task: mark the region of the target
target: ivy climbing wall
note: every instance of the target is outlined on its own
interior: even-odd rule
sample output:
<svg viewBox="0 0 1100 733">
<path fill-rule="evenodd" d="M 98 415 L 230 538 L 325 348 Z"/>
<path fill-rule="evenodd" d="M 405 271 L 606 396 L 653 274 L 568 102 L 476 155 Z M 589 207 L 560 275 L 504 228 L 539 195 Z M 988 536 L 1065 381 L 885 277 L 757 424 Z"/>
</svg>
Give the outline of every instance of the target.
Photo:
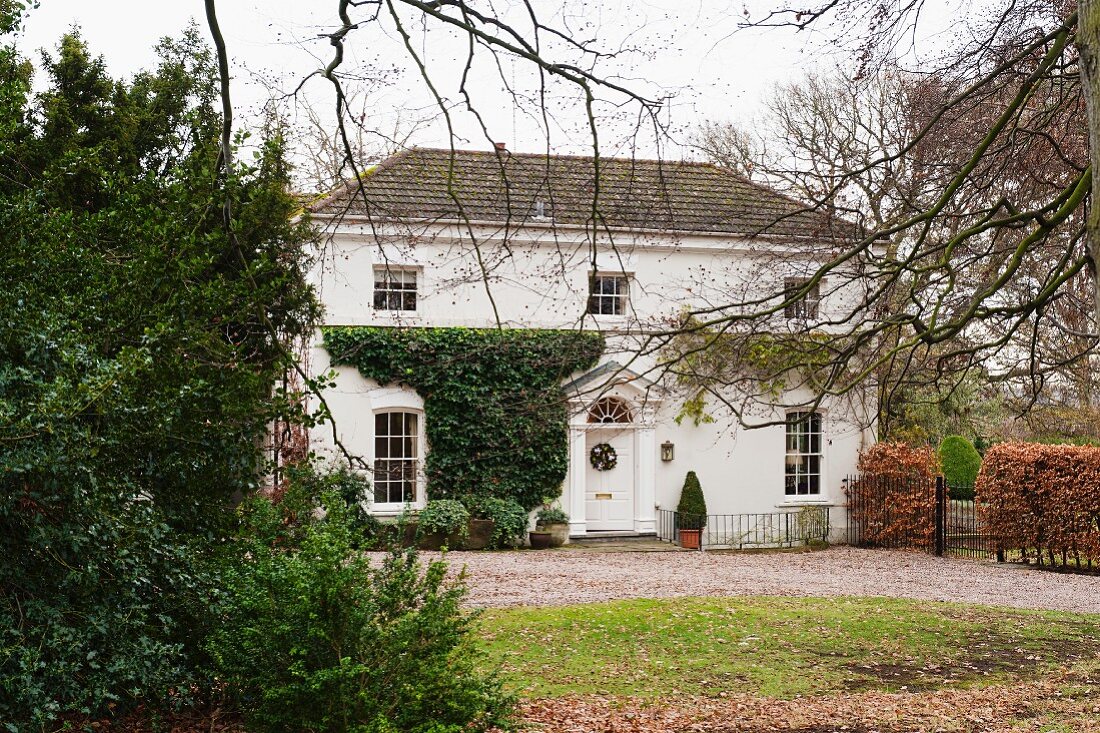
<svg viewBox="0 0 1100 733">
<path fill-rule="evenodd" d="M 425 463 L 428 497 L 462 499 L 490 496 L 513 499 L 529 509 L 559 495 L 568 465 L 568 416 L 562 382 L 574 372 L 594 367 L 605 347 L 600 334 L 554 330 L 360 327 L 324 327 L 324 343 L 334 365 L 354 366 L 364 376 L 381 384 L 402 383 L 416 390 L 424 400 L 426 431 L 429 448 Z"/>
</svg>

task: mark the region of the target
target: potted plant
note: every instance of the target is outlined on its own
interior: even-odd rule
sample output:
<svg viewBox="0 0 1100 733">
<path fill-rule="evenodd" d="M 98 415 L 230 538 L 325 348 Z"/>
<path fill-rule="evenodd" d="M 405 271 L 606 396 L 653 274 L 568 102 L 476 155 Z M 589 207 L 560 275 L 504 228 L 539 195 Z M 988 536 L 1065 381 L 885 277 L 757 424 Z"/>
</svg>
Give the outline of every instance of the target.
<svg viewBox="0 0 1100 733">
<path fill-rule="evenodd" d="M 471 501 L 471 511 L 476 518 L 486 520 L 492 523 L 492 531 L 489 543 L 490 548 L 517 547 L 522 543 L 527 531 L 529 520 L 528 511 L 521 505 L 513 500 L 494 497 L 479 497 Z"/>
<path fill-rule="evenodd" d="M 553 536 L 551 531 L 536 529 L 529 532 L 529 542 L 532 549 L 538 550 L 547 549 L 552 546 Z"/>
<path fill-rule="evenodd" d="M 677 508 L 677 527 L 679 531 L 679 538 L 681 546 L 688 549 L 701 549 L 701 534 L 707 520 L 707 509 L 704 496 L 697 476 L 694 471 L 689 471 L 686 476 Z"/>
<path fill-rule="evenodd" d="M 538 513 L 536 519 L 536 530 L 549 532 L 551 536 L 550 547 L 560 547 L 567 541 L 569 532 L 568 515 L 560 508 L 546 505 Z"/>
<path fill-rule="evenodd" d="M 457 500 L 440 499 L 428 501 L 425 507 L 418 513 L 419 548 L 427 550 L 437 550 L 443 547 L 459 547 L 468 535 L 469 511 Z"/>
<path fill-rule="evenodd" d="M 477 516 L 477 511 L 471 507 L 471 516 L 468 525 L 468 533 L 462 548 L 466 550 L 482 550 L 488 548 L 492 542 L 496 525 L 492 518 Z"/>
</svg>

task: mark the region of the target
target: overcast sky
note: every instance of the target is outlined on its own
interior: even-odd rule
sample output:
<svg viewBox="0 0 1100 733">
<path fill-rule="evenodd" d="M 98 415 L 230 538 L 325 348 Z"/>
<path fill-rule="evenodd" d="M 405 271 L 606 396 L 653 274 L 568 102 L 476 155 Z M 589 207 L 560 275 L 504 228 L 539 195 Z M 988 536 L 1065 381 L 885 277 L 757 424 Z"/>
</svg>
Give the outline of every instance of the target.
<svg viewBox="0 0 1100 733">
<path fill-rule="evenodd" d="M 828 70 L 841 61 L 821 36 L 780 30 L 736 32 L 746 6 L 744 2 L 664 0 L 534 0 L 546 23 L 571 31 L 574 38 L 597 38 L 601 50 L 625 50 L 618 58 L 599 62 L 595 70 L 646 96 L 669 97 L 660 118 L 673 134 L 659 149 L 664 156 L 679 157 L 686 151 L 675 144 L 704 119 L 747 121 L 758 112 L 761 99 L 777 81 L 796 79 L 811 70 Z M 277 79 L 282 89 L 289 89 L 331 58 L 329 42 L 317 35 L 336 29 L 335 0 L 221 0 L 218 12 L 233 63 L 233 95 L 239 118 L 245 120 L 269 94 L 257 78 Z M 192 18 L 205 23 L 201 0 L 150 3 L 146 0 L 44 0 L 28 19 L 20 45 L 26 53 L 53 46 L 61 32 L 78 25 L 93 51 L 103 54 L 113 74 L 126 75 L 155 63 L 154 44 L 161 36 L 177 34 Z M 448 130 L 391 19 L 385 18 L 349 35 L 345 71 L 362 79 L 348 84 L 367 91 L 358 107 L 369 127 L 389 136 L 393 131 L 417 145 L 447 145 Z M 531 64 L 502 56 L 499 65 L 481 51 L 469 75 L 474 105 L 489 131 L 488 139 L 506 142 L 511 150 L 540 151 L 546 148 L 547 128 L 536 100 L 537 77 Z M 423 58 L 433 81 L 450 104 L 459 147 L 485 148 L 489 145 L 475 116 L 465 110 L 458 86 L 465 50 L 464 41 L 438 25 L 424 25 L 407 12 L 404 17 L 415 52 Z M 614 106 L 622 99 L 612 93 L 600 94 L 608 101 L 598 107 L 601 147 L 607 151 L 652 156 L 659 150 L 646 126 L 638 131 L 638 106 Z M 552 84 L 548 106 L 550 147 L 558 153 L 585 153 L 592 147 L 583 108 L 574 87 Z M 327 83 L 316 78 L 305 87 L 303 98 L 324 112 L 331 108 L 332 95 Z M 556 60 L 577 60 L 574 52 L 549 42 L 547 53 Z M 515 104 L 500 76 L 532 100 Z M 772 5 L 766 0 L 747 3 L 754 13 Z"/>
</svg>

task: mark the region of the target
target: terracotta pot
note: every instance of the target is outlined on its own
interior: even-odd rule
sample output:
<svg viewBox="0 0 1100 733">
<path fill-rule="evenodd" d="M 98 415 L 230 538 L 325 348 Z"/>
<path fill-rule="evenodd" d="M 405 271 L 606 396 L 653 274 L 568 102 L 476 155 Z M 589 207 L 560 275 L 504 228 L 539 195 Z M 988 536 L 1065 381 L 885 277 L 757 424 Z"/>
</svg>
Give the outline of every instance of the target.
<svg viewBox="0 0 1100 733">
<path fill-rule="evenodd" d="M 491 540 L 493 532 L 495 528 L 495 522 L 487 519 L 470 519 L 468 530 L 468 535 L 462 546 L 463 550 L 481 550 L 487 548 Z"/>
<path fill-rule="evenodd" d="M 529 532 L 529 538 L 532 549 L 547 549 L 551 547 L 552 535 L 549 531 L 536 531 L 538 530 Z"/>
<path fill-rule="evenodd" d="M 536 528 L 539 532 L 548 532 L 552 535 L 550 547 L 560 547 L 565 544 L 568 539 L 569 529 L 568 523 L 555 523 L 545 524 L 539 523 Z"/>
<path fill-rule="evenodd" d="M 701 529 L 679 529 L 679 535 L 680 545 L 686 549 L 700 549 L 701 537 Z"/>
</svg>

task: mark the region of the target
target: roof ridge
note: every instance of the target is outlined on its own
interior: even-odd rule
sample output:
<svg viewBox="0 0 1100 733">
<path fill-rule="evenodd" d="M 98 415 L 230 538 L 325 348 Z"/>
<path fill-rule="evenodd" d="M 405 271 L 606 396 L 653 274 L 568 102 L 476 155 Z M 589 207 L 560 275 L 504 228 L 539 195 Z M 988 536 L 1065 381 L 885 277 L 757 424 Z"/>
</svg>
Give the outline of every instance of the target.
<svg viewBox="0 0 1100 733">
<path fill-rule="evenodd" d="M 594 160 L 596 156 L 569 154 L 521 152 L 506 150 L 502 151 L 492 150 L 470 150 L 466 149 L 412 146 L 407 151 L 435 152 L 491 156 L 495 158 L 499 157 L 497 153 L 505 153 L 505 157 L 538 158 L 565 160 Z M 645 158 L 610 156 L 601 155 L 600 160 L 608 160 L 617 162 L 650 163 L 691 166 L 696 167 L 707 167 L 723 170 L 712 162 L 703 161 L 676 160 L 664 158 Z"/>
</svg>

